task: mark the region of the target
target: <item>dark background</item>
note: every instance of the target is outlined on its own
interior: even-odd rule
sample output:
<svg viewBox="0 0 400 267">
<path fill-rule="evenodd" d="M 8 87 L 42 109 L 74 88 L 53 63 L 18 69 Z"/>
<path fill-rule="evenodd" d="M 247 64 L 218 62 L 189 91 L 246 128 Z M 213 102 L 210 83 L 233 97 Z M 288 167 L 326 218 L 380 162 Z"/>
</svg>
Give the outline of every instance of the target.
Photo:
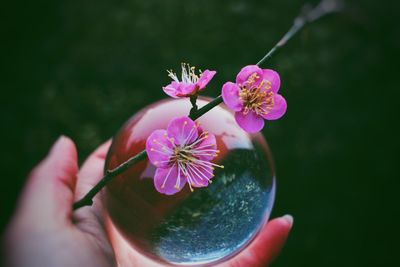
<svg viewBox="0 0 400 267">
<path fill-rule="evenodd" d="M 165 97 L 160 87 L 169 82 L 165 69 L 177 69 L 182 61 L 219 71 L 206 93 L 211 96 L 218 96 L 222 82 L 233 79 L 242 66 L 257 62 L 290 26 L 304 2 L 299 0 L 259 1 L 230 0 L 218 1 L 162 1 L 144 0 L 132 1 L 78 0 L 66 1 L 37 0 L 4 4 L 1 10 L 1 61 L 0 100 L 2 173 L 0 206 L 1 232 L 11 216 L 20 190 L 30 169 L 41 159 L 60 134 L 68 135 L 76 142 L 81 162 L 98 145 L 111 136 L 133 114 L 141 108 Z M 346 9 L 340 14 L 331 15 L 307 27 L 284 48 L 262 67 L 275 68 L 281 74 L 282 84 L 281 91 L 290 105 L 284 119 L 268 124 L 263 131 L 273 151 L 278 171 L 278 192 L 273 217 L 289 213 L 295 217 L 294 227 L 286 246 L 274 266 L 376 266 L 393 264 L 398 257 L 397 232 L 398 194 L 399 182 L 397 178 L 398 124 L 399 91 L 397 51 L 400 44 L 396 19 L 399 8 L 389 1 L 348 1 Z"/>
</svg>

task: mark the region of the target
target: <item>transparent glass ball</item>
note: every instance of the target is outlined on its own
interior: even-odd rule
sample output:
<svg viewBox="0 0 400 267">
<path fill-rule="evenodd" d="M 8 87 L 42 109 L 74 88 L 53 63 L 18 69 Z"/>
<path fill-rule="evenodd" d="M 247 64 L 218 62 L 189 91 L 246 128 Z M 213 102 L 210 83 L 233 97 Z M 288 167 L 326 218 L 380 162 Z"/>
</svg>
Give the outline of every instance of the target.
<svg viewBox="0 0 400 267">
<path fill-rule="evenodd" d="M 121 253 L 122 257 L 129 257 L 129 251 L 134 250 L 158 262 L 186 266 L 215 264 L 227 260 L 249 245 L 267 221 L 273 205 L 275 192 L 275 176 L 270 151 L 262 134 L 247 134 L 236 124 L 233 114 L 221 104 L 198 119 L 203 129 L 215 135 L 220 152 L 213 162 L 224 165 L 224 169 L 216 168 L 214 172 L 215 176 L 208 187 L 198 188 L 191 192 L 188 185 L 175 195 L 164 195 L 156 191 L 153 182 L 155 167 L 146 160 L 139 163 L 112 180 L 107 186 L 104 197 L 108 220 L 106 225 L 112 242 L 119 242 L 117 247 L 128 252 Z M 172 118 L 183 116 L 189 113 L 191 106 L 188 99 L 171 99 L 158 102 L 145 108 L 130 118 L 115 136 L 107 157 L 105 169 L 113 169 L 145 148 L 146 139 L 155 129 L 165 129 Z M 197 101 L 200 107 L 208 103 L 209 99 L 202 98 Z"/>
</svg>

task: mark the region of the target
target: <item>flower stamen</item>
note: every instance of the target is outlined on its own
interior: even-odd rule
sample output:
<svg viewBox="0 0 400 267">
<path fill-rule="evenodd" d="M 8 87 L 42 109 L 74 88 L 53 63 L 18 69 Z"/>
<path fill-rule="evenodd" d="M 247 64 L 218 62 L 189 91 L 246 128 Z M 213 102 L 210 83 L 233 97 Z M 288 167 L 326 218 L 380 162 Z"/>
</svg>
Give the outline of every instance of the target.
<svg viewBox="0 0 400 267">
<path fill-rule="evenodd" d="M 247 114 L 252 111 L 259 115 L 263 116 L 267 114 L 273 109 L 274 105 L 274 92 L 270 91 L 271 87 L 271 82 L 267 80 L 263 80 L 258 86 L 253 88 L 244 86 L 240 87 L 239 97 L 243 103 L 244 107 L 243 114 Z M 249 77 L 248 84 L 254 84 L 254 79 L 256 79 L 252 77 L 256 74 L 254 74 Z"/>
</svg>

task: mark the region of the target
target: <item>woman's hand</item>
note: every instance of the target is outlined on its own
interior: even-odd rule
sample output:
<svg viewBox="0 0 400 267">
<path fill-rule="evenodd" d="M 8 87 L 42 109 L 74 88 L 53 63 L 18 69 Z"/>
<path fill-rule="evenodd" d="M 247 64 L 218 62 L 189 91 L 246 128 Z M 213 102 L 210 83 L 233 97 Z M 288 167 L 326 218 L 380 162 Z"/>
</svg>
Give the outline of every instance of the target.
<svg viewBox="0 0 400 267">
<path fill-rule="evenodd" d="M 140 255 L 137 251 L 130 250 L 129 255 L 124 254 L 124 248 L 118 247 L 118 242 L 110 242 L 104 227 L 102 201 L 95 201 L 92 207 L 86 207 L 73 212 L 72 207 L 73 202 L 79 199 L 94 186 L 103 175 L 103 170 L 105 158 L 110 142 L 105 143 L 92 153 L 79 171 L 77 161 L 77 152 L 74 144 L 68 137 L 60 137 L 54 145 L 46 158 L 32 171 L 21 197 L 15 214 L 5 234 L 4 242 L 5 262 L 6 266 L 25 267 L 23 266 L 38 267 L 91 266 L 95 267 L 108 266 L 162 266 Z M 279 253 L 284 244 L 292 225 L 293 220 L 291 216 L 285 216 L 269 222 L 251 245 L 235 257 L 220 266 L 267 266 Z"/>
</svg>

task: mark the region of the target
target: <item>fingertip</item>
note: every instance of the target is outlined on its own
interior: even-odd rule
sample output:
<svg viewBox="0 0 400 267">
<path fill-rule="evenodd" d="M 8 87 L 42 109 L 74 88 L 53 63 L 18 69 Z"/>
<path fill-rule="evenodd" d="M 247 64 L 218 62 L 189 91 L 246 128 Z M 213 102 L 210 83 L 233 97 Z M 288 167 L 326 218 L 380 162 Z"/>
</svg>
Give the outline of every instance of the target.
<svg viewBox="0 0 400 267">
<path fill-rule="evenodd" d="M 254 251 L 257 256 L 258 253 L 258 258 L 265 262 L 272 262 L 280 253 L 282 249 L 285 244 L 289 234 L 293 226 L 294 220 L 292 215 L 287 214 L 281 217 L 276 218 L 267 223 L 262 230 L 258 239 L 258 241 L 254 247 Z"/>
<path fill-rule="evenodd" d="M 56 141 L 52 147 L 47 157 L 47 161 L 50 162 L 53 167 L 51 173 L 57 176 L 59 180 L 69 187 L 73 191 L 75 187 L 76 178 L 75 177 L 78 171 L 78 155 L 76 147 L 74 142 L 68 136 L 61 135 Z"/>
<path fill-rule="evenodd" d="M 260 232 L 252 243 L 242 252 L 228 263 L 234 263 L 240 266 L 266 266 L 274 260 L 279 254 L 286 241 L 291 229 L 293 225 L 293 217 L 290 215 L 286 215 L 274 219 L 270 221 L 262 228 Z M 228 264 L 222 266 L 230 266 Z"/>
<path fill-rule="evenodd" d="M 76 182 L 76 176 L 78 171 L 77 152 L 74 142 L 69 138 L 65 136 L 60 136 L 50 149 L 46 158 L 32 170 L 27 183 L 22 194 L 20 202 L 21 213 L 25 212 L 25 216 L 28 216 L 30 221 L 36 221 L 36 224 L 40 224 L 41 219 L 47 218 L 50 221 L 54 222 L 65 221 L 69 216 L 73 199 L 73 194 Z"/>
<path fill-rule="evenodd" d="M 100 158 L 105 159 L 109 149 L 112 142 L 112 139 L 109 139 L 102 144 L 94 151 L 92 155 L 97 157 Z"/>
<path fill-rule="evenodd" d="M 292 228 L 294 220 L 293 216 L 289 214 L 287 214 L 283 216 L 280 219 L 285 221 L 287 223 L 290 228 Z"/>
<path fill-rule="evenodd" d="M 57 155 L 57 156 L 61 154 L 64 156 L 65 153 L 68 153 L 68 156 L 74 158 L 72 159 L 77 160 L 77 150 L 74 142 L 68 137 L 64 135 L 61 135 L 56 141 L 51 148 L 49 153 L 49 157 L 54 156 L 52 155 Z"/>
<path fill-rule="evenodd" d="M 50 182 L 50 180 L 56 180 L 65 176 L 75 175 L 78 171 L 77 156 L 77 150 L 74 143 L 71 139 L 67 137 L 62 135 L 56 140 L 50 149 L 47 155 L 32 171 L 29 176 L 30 180 L 39 181 L 46 183 Z"/>
<path fill-rule="evenodd" d="M 285 242 L 289 233 L 293 226 L 294 220 L 292 215 L 287 214 L 281 217 L 276 218 L 270 221 L 262 230 L 260 234 L 262 237 L 266 237 L 274 240 L 274 243 L 283 245 Z"/>
</svg>

